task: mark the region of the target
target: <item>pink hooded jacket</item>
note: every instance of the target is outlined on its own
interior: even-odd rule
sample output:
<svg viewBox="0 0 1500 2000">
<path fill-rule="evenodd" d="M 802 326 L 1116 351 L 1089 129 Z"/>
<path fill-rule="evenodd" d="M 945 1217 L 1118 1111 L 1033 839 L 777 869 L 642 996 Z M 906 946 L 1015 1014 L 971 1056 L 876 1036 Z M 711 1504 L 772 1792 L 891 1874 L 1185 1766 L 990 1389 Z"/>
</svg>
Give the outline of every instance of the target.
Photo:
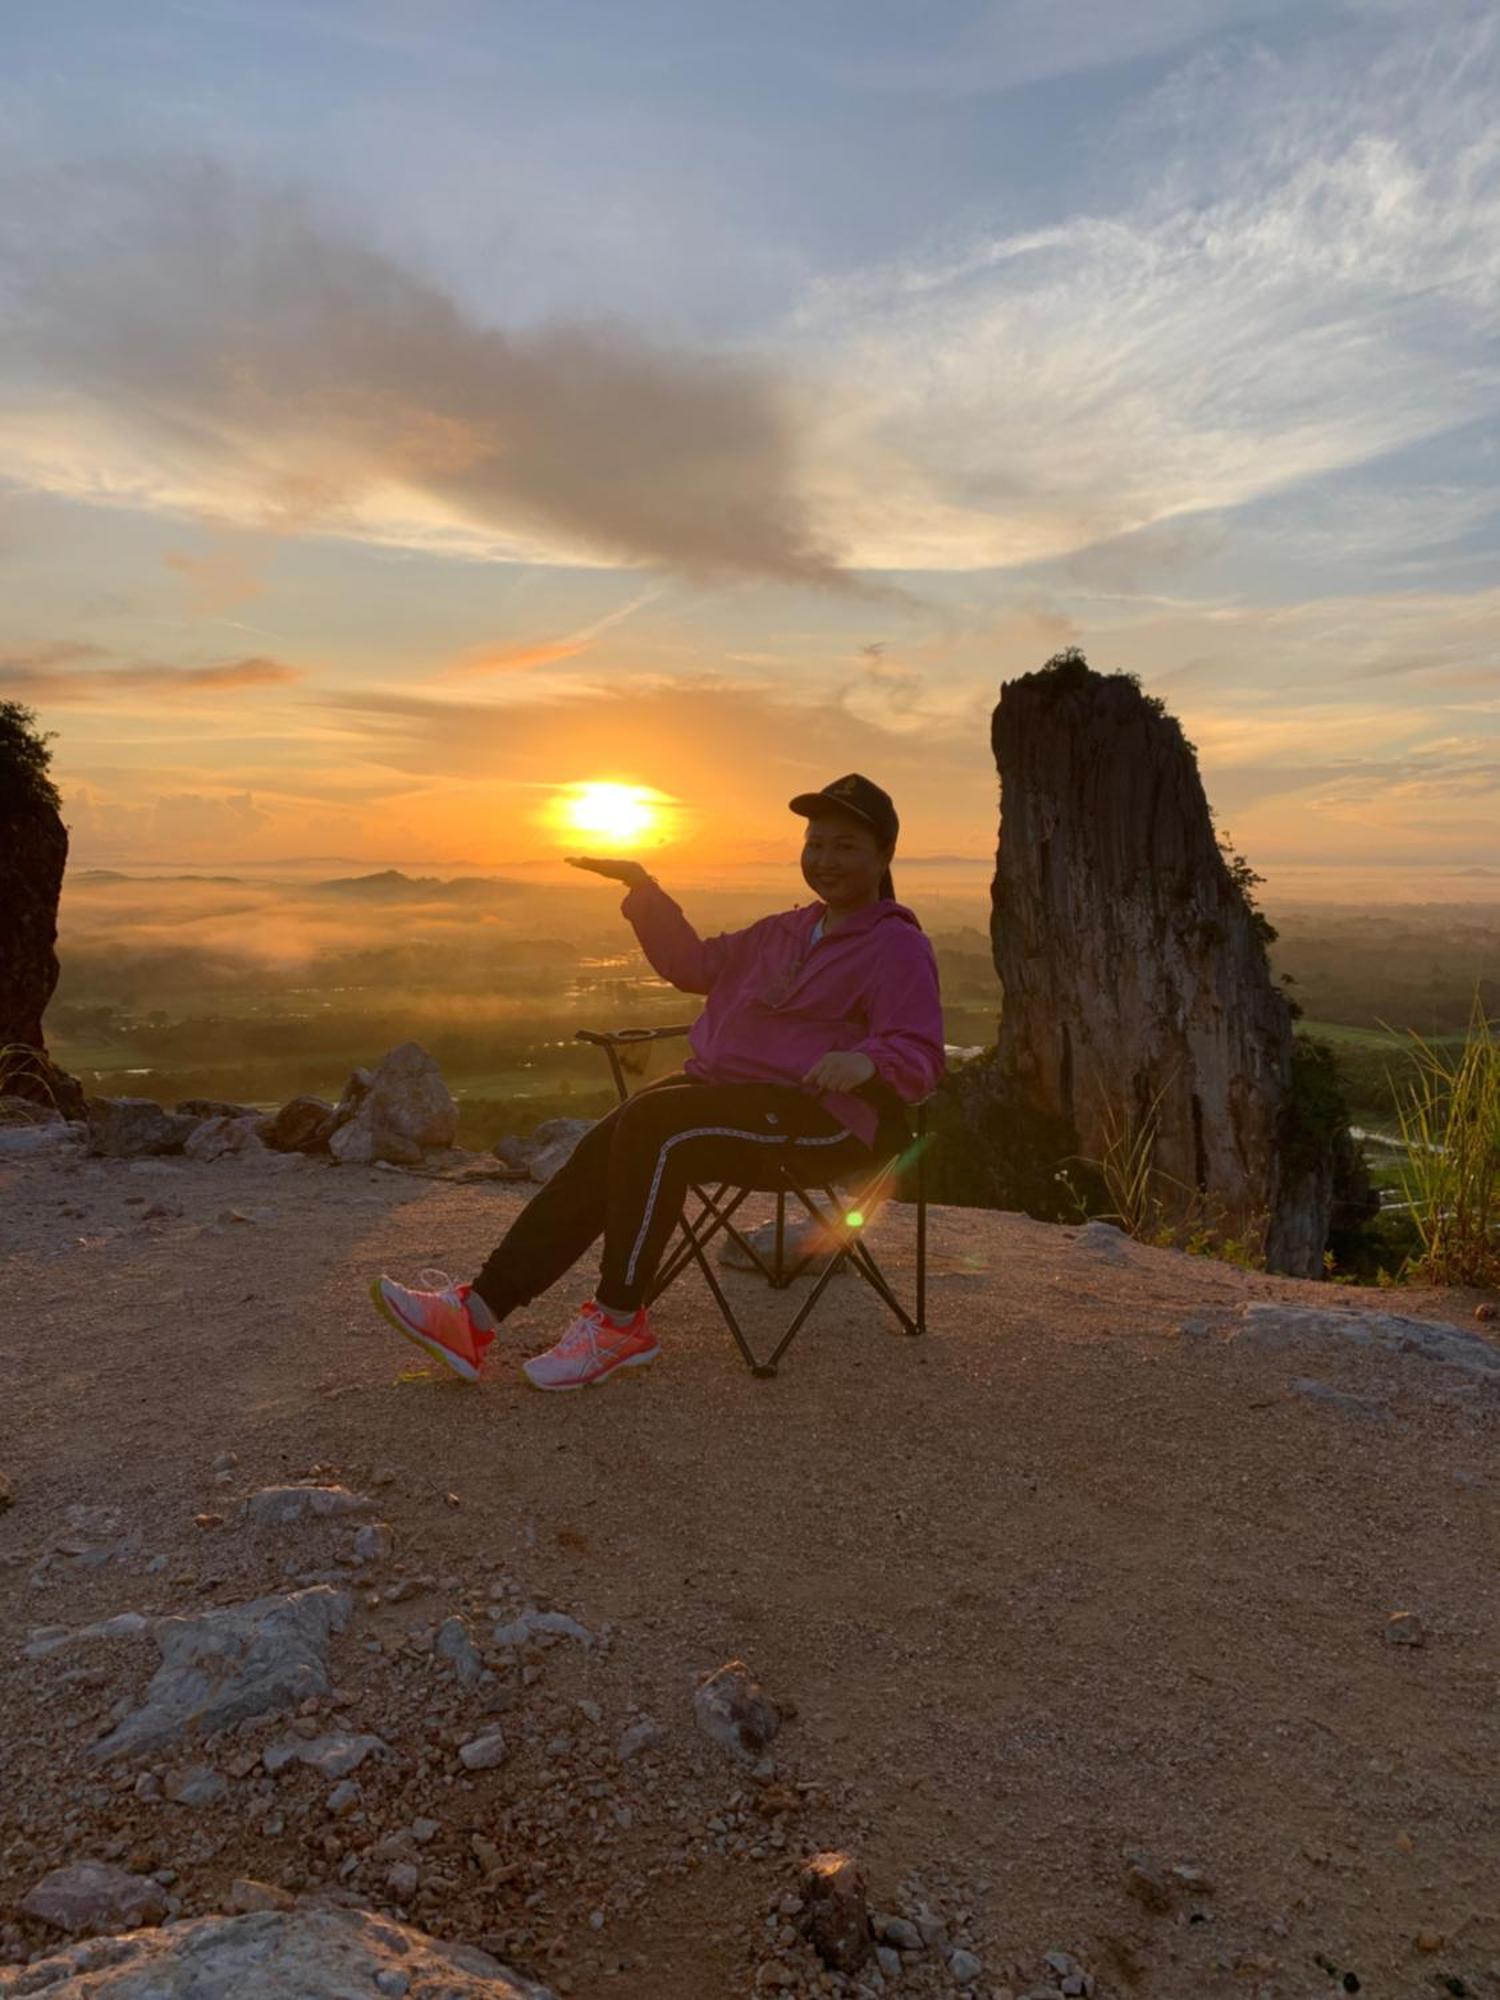
<svg viewBox="0 0 1500 2000">
<path fill-rule="evenodd" d="M 620 905 L 656 973 L 681 990 L 707 996 L 707 1004 L 691 1030 L 685 1073 L 709 1082 L 766 1081 L 797 1084 L 816 1061 L 833 1050 L 865 1052 L 875 1065 L 876 1079 L 909 1104 L 933 1091 L 945 1070 L 943 1027 L 935 953 L 912 910 L 888 898 L 867 906 L 810 945 L 811 935 L 826 906 L 818 902 L 766 917 L 745 929 L 700 939 L 678 904 L 653 879 L 629 891 Z M 828 1113 L 870 1145 L 881 1121 L 875 1103 L 859 1093 L 815 1092 Z"/>
</svg>

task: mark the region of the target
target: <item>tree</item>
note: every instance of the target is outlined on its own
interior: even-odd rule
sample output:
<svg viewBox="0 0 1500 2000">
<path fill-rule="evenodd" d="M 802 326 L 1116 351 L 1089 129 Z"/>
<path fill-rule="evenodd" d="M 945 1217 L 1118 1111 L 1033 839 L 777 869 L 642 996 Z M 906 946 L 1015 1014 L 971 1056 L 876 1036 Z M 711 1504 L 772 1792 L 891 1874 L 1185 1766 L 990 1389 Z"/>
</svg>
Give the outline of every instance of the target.
<svg viewBox="0 0 1500 2000">
<path fill-rule="evenodd" d="M 0 812 L 40 808 L 60 809 L 60 796 L 51 778 L 51 734 L 40 731 L 34 711 L 13 700 L 0 700 Z"/>
</svg>

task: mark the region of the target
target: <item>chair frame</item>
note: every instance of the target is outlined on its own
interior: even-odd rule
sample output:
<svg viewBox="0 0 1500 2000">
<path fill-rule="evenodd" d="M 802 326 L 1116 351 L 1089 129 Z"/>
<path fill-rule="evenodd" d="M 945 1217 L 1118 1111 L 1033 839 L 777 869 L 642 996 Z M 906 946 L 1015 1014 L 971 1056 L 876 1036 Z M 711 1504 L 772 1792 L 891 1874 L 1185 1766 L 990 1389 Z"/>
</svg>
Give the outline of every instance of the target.
<svg viewBox="0 0 1500 2000">
<path fill-rule="evenodd" d="M 910 1149 L 885 1161 L 862 1188 L 852 1206 L 842 1203 L 832 1184 L 804 1184 L 783 1162 L 773 1165 L 774 1185 L 720 1183 L 711 1190 L 694 1182 L 690 1190 L 701 1206 L 691 1220 L 685 1208 L 678 1225 L 681 1241 L 669 1245 L 644 1302 L 651 1305 L 692 1261 L 697 1264 L 752 1376 L 771 1378 L 832 1279 L 846 1263 L 862 1276 L 892 1312 L 905 1335 L 918 1338 L 926 1334 L 927 1218 L 925 1154 L 927 1145 L 926 1098 L 915 1104 L 915 1133 Z M 831 1243 L 809 1294 L 764 1360 L 753 1352 L 705 1251 L 721 1231 L 733 1239 L 774 1290 L 785 1290 L 819 1259 L 819 1251 L 809 1251 L 788 1264 L 786 1252 L 786 1203 L 794 1197 Z M 873 1211 L 884 1198 L 902 1162 L 910 1155 L 915 1169 L 915 1311 L 909 1311 L 882 1272 L 858 1224 L 850 1224 L 846 1217 Z M 607 1031 L 577 1030 L 574 1038 L 604 1050 L 619 1100 L 624 1103 L 631 1094 L 620 1052 L 626 1047 L 687 1036 L 687 1025 Z M 773 1193 L 776 1198 L 775 1262 L 769 1264 L 733 1221 L 750 1193 Z M 825 1212 L 815 1194 L 830 1204 Z"/>
</svg>

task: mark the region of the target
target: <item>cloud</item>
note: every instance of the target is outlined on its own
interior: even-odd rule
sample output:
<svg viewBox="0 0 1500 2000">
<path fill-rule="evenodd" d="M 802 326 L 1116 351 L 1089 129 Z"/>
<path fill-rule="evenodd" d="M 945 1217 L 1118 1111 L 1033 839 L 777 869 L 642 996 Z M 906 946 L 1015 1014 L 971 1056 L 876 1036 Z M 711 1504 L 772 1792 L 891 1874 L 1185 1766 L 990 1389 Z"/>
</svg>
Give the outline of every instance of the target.
<svg viewBox="0 0 1500 2000">
<path fill-rule="evenodd" d="M 542 640 L 473 648 L 447 671 L 445 678 L 463 680 L 498 674 L 515 673 L 565 661 L 587 652 L 604 634 L 620 625 L 660 595 L 660 588 L 642 592 L 570 634 L 554 640 Z"/>
<path fill-rule="evenodd" d="M 302 670 L 265 656 L 251 656 L 211 665 L 191 667 L 144 661 L 103 668 L 83 663 L 108 656 L 96 646 L 60 643 L 0 658 L 0 692 L 26 700 L 58 704 L 89 703 L 134 705 L 142 698 L 183 701 L 288 685 L 303 679 Z"/>
<path fill-rule="evenodd" d="M 849 72 L 851 80 L 866 87 L 903 94 L 918 92 L 958 98 L 1004 91 L 1045 80 L 1166 54 L 1186 43 L 1290 10 L 1290 0 L 1153 0 L 1151 5 L 1121 6 L 1118 0 L 1073 0 L 1065 7 L 1052 0 L 990 0 L 945 50 L 924 57 L 905 56 L 899 63 L 856 63 Z"/>
<path fill-rule="evenodd" d="M 799 317 L 800 353 L 838 353 L 849 390 L 829 402 L 808 462 L 821 520 L 834 522 L 859 563 L 895 567 L 1010 567 L 1063 554 L 1179 517 L 1224 511 L 1500 414 L 1500 366 L 1493 343 L 1500 307 L 1500 132 L 1492 113 L 1500 72 L 1500 23 L 1452 6 L 1389 32 L 1379 54 L 1335 36 L 1288 67 L 1266 54 L 1188 66 L 1169 105 L 1106 151 L 1117 182 L 1095 209 L 1042 228 L 995 234 L 824 284 Z M 1170 162 L 1145 180 L 1141 158 Z"/>
<path fill-rule="evenodd" d="M 300 200 L 254 191 L 213 166 L 78 168 L 44 185 L 15 176 L 0 248 L 12 272 L 5 308 L 12 351 L 23 358 L 31 404 L 45 394 L 50 423 L 14 414 L 8 426 L 11 463 L 39 483 L 279 529 L 321 528 L 521 555 L 656 567 L 700 577 L 757 577 L 822 586 L 841 581 L 836 557 L 810 527 L 797 488 L 797 432 L 791 400 L 768 370 L 724 355 L 667 348 L 619 326 L 558 323 L 515 335 L 477 322 L 436 286 L 316 220 Z"/>
</svg>

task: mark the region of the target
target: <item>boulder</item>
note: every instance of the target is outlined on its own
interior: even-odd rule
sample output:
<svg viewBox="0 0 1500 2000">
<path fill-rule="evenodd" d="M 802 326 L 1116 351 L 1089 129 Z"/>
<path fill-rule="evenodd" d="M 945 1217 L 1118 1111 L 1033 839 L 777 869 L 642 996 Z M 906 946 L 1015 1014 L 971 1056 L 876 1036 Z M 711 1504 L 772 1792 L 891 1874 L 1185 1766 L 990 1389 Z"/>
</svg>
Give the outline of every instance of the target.
<svg viewBox="0 0 1500 2000">
<path fill-rule="evenodd" d="M 444 2000 L 552 2000 L 550 1990 L 520 1977 L 478 1948 L 439 1939 L 366 1911 L 308 1907 L 262 1909 L 235 1916 L 206 1916 L 160 1929 L 77 1944 L 31 1966 L 0 1968 L 0 2000 L 43 1992 L 49 2000 L 252 2000 L 346 2000 L 353 1995 L 442 1995 Z"/>
<path fill-rule="evenodd" d="M 693 1700 L 699 1730 L 741 1762 L 753 1765 L 761 1760 L 780 1726 L 780 1713 L 744 1663 L 734 1659 L 701 1681 Z"/>
<path fill-rule="evenodd" d="M 411 1041 L 388 1053 L 365 1086 L 362 1079 L 368 1072 L 356 1072 L 345 1091 L 328 1147 L 336 1159 L 351 1164 L 383 1160 L 396 1164 L 420 1164 L 424 1150 L 450 1147 L 458 1128 L 458 1110 L 434 1059 L 419 1045 Z"/>
<path fill-rule="evenodd" d="M 21 1912 L 72 1936 L 86 1936 L 158 1922 L 166 1915 L 165 1891 L 154 1879 L 89 1859 L 59 1867 L 42 1878 L 21 1901 Z"/>
<path fill-rule="evenodd" d="M 88 1150 L 95 1155 L 117 1158 L 135 1158 L 180 1153 L 200 1122 L 194 1118 L 170 1112 L 153 1100 L 142 1098 L 90 1098 L 86 1104 L 89 1129 Z"/>
<path fill-rule="evenodd" d="M 198 1120 L 258 1118 L 260 1114 L 254 1106 L 234 1102 L 200 1098 L 194 1098 L 178 1102 L 173 1108 L 179 1115 L 190 1116 Z"/>
<path fill-rule="evenodd" d="M 259 1114 L 252 1111 L 241 1115 L 208 1117 L 197 1124 L 182 1148 L 186 1156 L 200 1162 L 209 1162 L 227 1157 L 261 1157 L 266 1151 L 259 1135 L 262 1120 Z"/>
<path fill-rule="evenodd" d="M 288 1101 L 267 1123 L 262 1134 L 264 1144 L 279 1152 L 315 1153 L 325 1151 L 335 1126 L 336 1108 L 316 1096 L 299 1096 Z"/>
<path fill-rule="evenodd" d="M 192 1732 L 205 1736 L 262 1714 L 282 1711 L 331 1691 L 326 1656 L 331 1635 L 344 1629 L 352 1606 L 348 1593 L 323 1586 L 218 1608 L 196 1617 L 168 1617 L 154 1621 L 150 1632 L 163 1661 L 149 1685 L 142 1706 L 127 1714 L 89 1753 L 96 1762 L 176 1744 Z"/>
</svg>

